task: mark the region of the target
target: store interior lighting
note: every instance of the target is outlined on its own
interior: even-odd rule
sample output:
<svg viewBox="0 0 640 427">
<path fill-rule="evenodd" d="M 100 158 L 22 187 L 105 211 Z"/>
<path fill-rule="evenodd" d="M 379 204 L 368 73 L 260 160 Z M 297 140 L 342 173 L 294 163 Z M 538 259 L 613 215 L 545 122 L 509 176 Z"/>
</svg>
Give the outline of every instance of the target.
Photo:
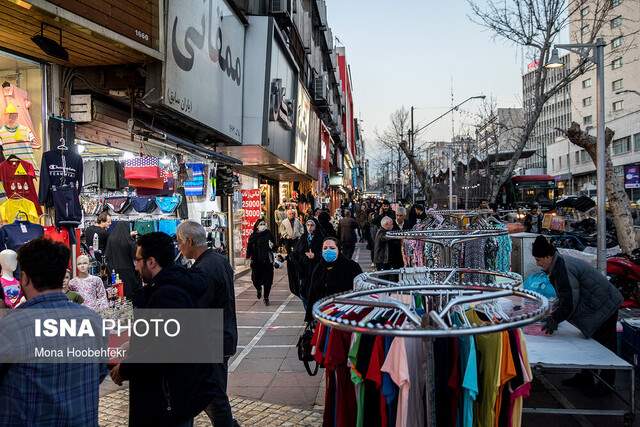
<svg viewBox="0 0 640 427">
<path fill-rule="evenodd" d="M 170 160 L 168 156 L 167 157 L 166 153 L 165 153 L 162 158 L 160 158 L 159 162 L 164 166 L 166 166 L 170 164 Z"/>
<path fill-rule="evenodd" d="M 45 24 L 44 21 L 41 25 L 41 29 L 40 34 L 34 35 L 31 39 L 42 51 L 48 55 L 65 61 L 69 61 L 69 55 L 67 50 L 62 45 L 62 29 L 51 25 Z M 59 34 L 59 42 L 44 35 L 44 30 L 46 26 L 58 30 Z"/>
<path fill-rule="evenodd" d="M 132 153 L 127 151 L 125 151 L 122 156 L 122 159 L 125 160 L 129 160 L 134 158 L 136 156 Z"/>
<path fill-rule="evenodd" d="M 77 153 L 81 155 L 82 154 L 85 152 L 86 148 L 87 147 L 83 144 L 77 144 L 76 147 Z"/>
</svg>

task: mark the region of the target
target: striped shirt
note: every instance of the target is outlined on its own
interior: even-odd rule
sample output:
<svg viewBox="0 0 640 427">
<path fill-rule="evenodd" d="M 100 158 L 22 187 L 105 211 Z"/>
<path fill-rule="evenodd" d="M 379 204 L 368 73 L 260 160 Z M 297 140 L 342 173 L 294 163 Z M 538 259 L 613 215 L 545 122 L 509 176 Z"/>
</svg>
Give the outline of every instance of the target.
<svg viewBox="0 0 640 427">
<path fill-rule="evenodd" d="M 7 125 L 3 125 L 0 129 L 0 141 L 2 145 L 3 154 L 5 159 L 12 155 L 16 156 L 20 159 L 28 162 L 35 166 L 36 164 L 33 152 L 33 146 L 37 144 L 34 134 L 28 127 L 19 124 L 15 127 L 8 127 Z"/>
</svg>

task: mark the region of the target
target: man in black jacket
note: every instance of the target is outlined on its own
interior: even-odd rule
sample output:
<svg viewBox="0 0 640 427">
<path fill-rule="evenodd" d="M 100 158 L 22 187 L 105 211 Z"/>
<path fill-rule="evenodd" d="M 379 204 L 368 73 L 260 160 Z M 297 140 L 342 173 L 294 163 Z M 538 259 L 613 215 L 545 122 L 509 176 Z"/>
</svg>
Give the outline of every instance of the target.
<svg viewBox="0 0 640 427">
<path fill-rule="evenodd" d="M 179 249 L 185 258 L 196 260 L 189 272 L 203 274 L 207 281 L 207 287 L 205 291 L 198 299 L 198 306 L 202 308 L 212 308 L 223 309 L 224 351 L 224 362 L 213 366 L 214 371 L 213 398 L 205 410 L 215 427 L 225 427 L 234 425 L 229 400 L 227 394 L 228 361 L 236 352 L 238 338 L 235 307 L 234 274 L 229 262 L 225 257 L 208 248 L 206 231 L 202 225 L 193 221 L 185 221 L 178 227 L 176 235 Z"/>
<path fill-rule="evenodd" d="M 193 364 L 130 363 L 126 360 L 112 369 L 111 376 L 114 382 L 120 386 L 124 380 L 130 381 L 129 402 L 129 426 L 165 426 L 180 427 L 193 426 L 193 418 L 209 404 L 214 396 L 212 390 L 213 376 L 211 364 Z M 135 262 L 136 269 L 146 285 L 140 290 L 139 301 L 143 309 L 180 309 L 197 308 L 196 297 L 207 286 L 201 275 L 190 275 L 184 268 L 174 264 L 175 249 L 171 237 L 162 232 L 153 232 L 140 237 L 137 242 Z"/>
</svg>

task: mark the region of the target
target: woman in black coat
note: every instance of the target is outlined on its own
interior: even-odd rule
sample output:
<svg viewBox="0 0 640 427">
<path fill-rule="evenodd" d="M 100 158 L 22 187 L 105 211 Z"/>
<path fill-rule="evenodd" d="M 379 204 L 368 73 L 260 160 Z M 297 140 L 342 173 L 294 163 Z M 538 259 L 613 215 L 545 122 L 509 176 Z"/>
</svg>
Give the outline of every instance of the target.
<svg viewBox="0 0 640 427">
<path fill-rule="evenodd" d="M 322 244 L 324 236 L 321 230 L 318 222 L 314 217 L 310 217 L 305 224 L 305 232 L 301 238 L 297 242 L 294 252 L 296 255 L 296 268 L 298 273 L 300 288 L 297 296 L 302 299 L 305 309 L 309 290 L 311 275 L 316 265 L 319 263 L 322 256 Z"/>
<path fill-rule="evenodd" d="M 318 217 L 318 220 L 321 230 L 326 237 L 337 237 L 336 231 L 331 223 L 331 217 L 327 211 L 321 211 Z"/>
<path fill-rule="evenodd" d="M 273 282 L 274 271 L 273 262 L 273 249 L 275 246 L 275 239 L 270 230 L 268 230 L 265 220 L 259 219 L 254 225 L 254 230 L 249 238 L 247 246 L 246 258 L 251 260 L 251 268 L 252 272 L 251 276 L 253 284 L 256 289 L 258 299 L 264 296 L 264 304 L 268 306 L 270 292 Z"/>
<path fill-rule="evenodd" d="M 322 249 L 322 258 L 312 273 L 307 306 L 306 311 L 305 321 L 309 322 L 313 321 L 312 310 L 315 303 L 319 300 L 327 296 L 353 289 L 353 282 L 355 277 L 363 272 L 360 265 L 354 261 L 347 258 L 340 254 L 338 240 L 332 237 L 326 237 L 323 242 Z"/>
<path fill-rule="evenodd" d="M 135 271 L 134 262 L 136 250 L 136 243 L 131 234 L 129 223 L 124 221 L 120 221 L 115 223 L 113 231 L 110 233 L 110 237 L 107 241 L 104 256 L 107 267 L 110 275 L 114 271 L 117 273 L 124 284 L 124 293 L 127 298 L 134 300 L 134 305 L 136 305 L 136 294 L 141 287 L 141 284 Z"/>
</svg>

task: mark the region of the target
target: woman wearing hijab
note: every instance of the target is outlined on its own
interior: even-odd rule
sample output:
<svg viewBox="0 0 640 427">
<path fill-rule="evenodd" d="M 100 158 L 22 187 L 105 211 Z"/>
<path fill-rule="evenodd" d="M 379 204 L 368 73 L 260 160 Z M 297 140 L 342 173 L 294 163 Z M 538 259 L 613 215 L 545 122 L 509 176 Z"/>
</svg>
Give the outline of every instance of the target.
<svg viewBox="0 0 640 427">
<path fill-rule="evenodd" d="M 353 281 L 356 276 L 363 272 L 359 264 L 352 260 L 348 259 L 340 253 L 338 242 L 336 238 L 332 237 L 326 237 L 323 242 L 322 249 L 322 258 L 312 273 L 306 312 L 305 321 L 309 322 L 313 321 L 312 310 L 315 303 L 319 300 L 327 296 L 353 289 Z"/>
<path fill-rule="evenodd" d="M 331 223 L 331 217 L 327 211 L 321 211 L 318 217 L 318 221 L 322 232 L 326 237 L 338 237 L 333 226 Z"/>
<path fill-rule="evenodd" d="M 298 296 L 301 298 L 306 309 L 306 301 L 309 289 L 311 275 L 316 265 L 319 263 L 322 256 L 322 249 L 323 235 L 318 222 L 315 218 L 311 217 L 305 222 L 305 232 L 298 242 L 295 248 L 296 261 L 299 278 L 300 287 Z"/>
<path fill-rule="evenodd" d="M 274 271 L 273 262 L 273 249 L 275 245 L 275 239 L 270 230 L 268 230 L 265 220 L 259 219 L 254 225 L 253 232 L 249 238 L 247 246 L 246 258 L 251 260 L 250 264 L 252 272 L 251 277 L 253 284 L 256 289 L 258 300 L 264 296 L 264 303 L 267 307 L 270 303 L 269 298 L 270 292 L 273 282 Z"/>
<path fill-rule="evenodd" d="M 105 252 L 106 262 L 110 273 L 115 270 L 124 284 L 124 292 L 126 297 L 130 299 L 134 299 L 134 295 L 140 287 L 140 282 L 135 272 L 134 261 L 136 248 L 135 241 L 132 237 L 128 222 L 117 222 L 107 241 Z"/>
</svg>

